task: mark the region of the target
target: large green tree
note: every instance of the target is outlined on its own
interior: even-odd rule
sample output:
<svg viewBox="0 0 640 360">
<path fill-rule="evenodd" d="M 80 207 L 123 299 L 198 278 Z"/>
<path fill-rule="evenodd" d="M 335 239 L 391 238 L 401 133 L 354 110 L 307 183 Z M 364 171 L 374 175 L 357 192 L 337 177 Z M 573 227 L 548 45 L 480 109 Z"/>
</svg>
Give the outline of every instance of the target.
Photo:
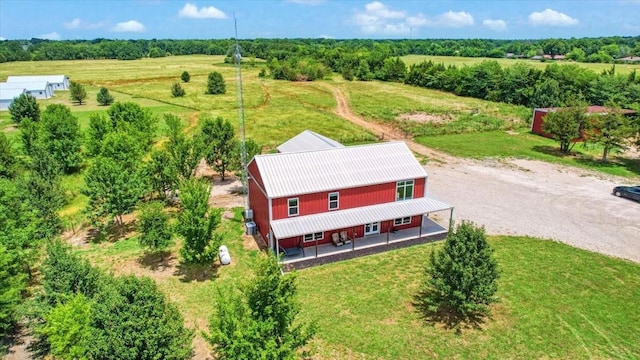
<svg viewBox="0 0 640 360">
<path fill-rule="evenodd" d="M 576 105 L 570 107 L 559 109 L 555 111 L 548 112 L 544 118 L 543 127 L 543 131 L 550 134 L 554 140 L 558 141 L 560 145 L 560 150 L 565 153 L 569 153 L 575 144 L 575 140 L 581 137 L 581 130 L 584 128 L 587 117 L 586 113 L 587 109 L 585 105 Z"/>
<path fill-rule="evenodd" d="M 203 264 L 209 262 L 214 259 L 217 254 L 220 239 L 214 235 L 214 231 L 219 224 L 221 213 L 217 210 L 211 212 L 208 203 L 210 192 L 210 187 L 204 180 L 194 179 L 183 181 L 180 187 L 180 194 L 181 210 L 178 216 L 177 231 L 183 238 L 183 245 L 181 251 L 181 255 L 186 263 L 194 263 Z"/>
<path fill-rule="evenodd" d="M 468 319 L 488 314 L 488 305 L 496 301 L 497 281 L 499 276 L 497 263 L 493 256 L 493 251 L 486 240 L 484 228 L 475 226 L 472 222 L 463 221 L 448 236 L 442 250 L 431 253 L 421 294 L 422 301 L 428 314 L 432 315 L 442 312 L 452 314 L 461 319 Z"/>
<path fill-rule="evenodd" d="M 8 139 L 4 132 L 0 132 L 0 178 L 12 178 L 16 175 L 18 160 L 16 152 L 13 146 L 13 142 Z"/>
<path fill-rule="evenodd" d="M 227 289 L 221 293 L 216 303 L 216 312 L 210 319 L 209 327 L 211 332 L 207 335 L 207 339 L 214 348 L 218 359 L 295 359 L 300 357 L 300 350 L 308 343 L 315 333 L 315 325 L 307 325 L 296 319 L 301 307 L 296 296 L 297 290 L 295 274 L 283 275 L 278 259 L 271 253 L 260 258 L 257 266 L 254 271 L 255 277 L 242 287 L 239 293 L 233 289 Z"/>
<path fill-rule="evenodd" d="M 38 138 L 45 151 L 51 154 L 62 167 L 62 171 L 66 173 L 71 173 L 78 170 L 82 162 L 81 149 L 83 139 L 77 119 L 71 112 L 67 106 L 59 104 L 48 105 L 41 115 L 40 128 L 41 134 Z"/>
<path fill-rule="evenodd" d="M 0 241 L 0 339 L 8 334 L 17 320 L 17 308 L 22 300 L 22 294 L 26 287 L 27 277 L 22 268 L 22 264 L 16 252 L 6 247 Z M 0 344 L 0 353 L 2 348 Z"/>
<path fill-rule="evenodd" d="M 606 112 L 602 114 L 596 114 L 592 115 L 585 130 L 585 139 L 589 142 L 601 145 L 603 149 L 602 161 L 606 162 L 611 151 L 616 149 L 623 150 L 630 144 L 634 131 L 630 118 L 622 114 L 621 109 L 617 106 L 613 104 L 608 104 Z"/>
<path fill-rule="evenodd" d="M 39 106 L 36 100 L 33 96 L 29 94 L 23 93 L 12 101 L 8 108 L 11 118 L 14 123 L 20 124 L 24 118 L 28 118 L 35 122 L 39 121 L 40 117 L 40 111 Z"/>
<path fill-rule="evenodd" d="M 114 101 L 114 97 L 110 94 L 108 89 L 104 87 L 101 87 L 96 97 L 96 100 L 98 104 L 103 106 L 107 106 L 111 105 Z"/>
<path fill-rule="evenodd" d="M 87 97 L 87 93 L 86 90 L 83 85 L 77 82 L 71 81 L 69 87 L 70 93 L 70 97 L 72 101 L 76 102 L 80 105 L 82 105 L 84 101 Z"/>
<path fill-rule="evenodd" d="M 44 318 L 45 323 L 40 331 L 46 338 L 51 347 L 50 353 L 57 359 L 73 360 L 80 359 L 87 359 L 86 355 L 89 342 L 91 341 L 91 329 L 90 325 L 91 317 L 91 304 L 81 292 L 71 296 L 69 300 L 64 303 L 58 303 Z"/>
<path fill-rule="evenodd" d="M 134 136 L 145 151 L 149 150 L 153 140 L 157 122 L 157 118 L 148 110 L 133 102 L 116 102 L 110 106 L 107 112 L 111 121 L 111 130 L 124 131 Z"/>
<path fill-rule="evenodd" d="M 126 276 L 113 279 L 95 296 L 91 319 L 91 333 L 87 351 L 88 358 L 96 360 L 110 359 L 117 360 L 149 360 L 168 359 L 175 360 L 190 359 L 192 355 L 192 344 L 193 332 L 184 327 L 184 321 L 177 308 L 166 300 L 165 296 L 151 279 L 144 277 Z"/>
<path fill-rule="evenodd" d="M 214 71 L 208 75 L 208 80 L 206 94 L 222 94 L 226 93 L 226 85 L 221 73 Z"/>
<path fill-rule="evenodd" d="M 195 174 L 198 164 L 202 158 L 204 149 L 204 144 L 202 136 L 198 135 L 190 137 L 185 136 L 180 120 L 177 116 L 170 114 L 166 114 L 165 119 L 168 129 L 169 142 L 165 146 L 171 157 L 171 163 L 167 166 L 172 166 L 176 171 L 179 180 L 191 179 Z"/>
<path fill-rule="evenodd" d="M 236 156 L 235 152 L 237 149 L 235 138 L 235 130 L 229 121 L 219 117 L 215 119 L 206 118 L 201 130 L 204 142 L 207 146 L 204 155 L 208 165 L 215 169 L 220 176 L 222 181 L 224 181 L 226 172 L 232 165 Z"/>
</svg>

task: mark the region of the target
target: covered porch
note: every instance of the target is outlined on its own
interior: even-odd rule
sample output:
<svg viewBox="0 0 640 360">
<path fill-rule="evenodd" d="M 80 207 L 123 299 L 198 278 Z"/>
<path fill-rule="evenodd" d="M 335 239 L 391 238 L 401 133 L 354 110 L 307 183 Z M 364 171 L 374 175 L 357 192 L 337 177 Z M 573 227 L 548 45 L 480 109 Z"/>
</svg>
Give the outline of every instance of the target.
<svg viewBox="0 0 640 360">
<path fill-rule="evenodd" d="M 269 244 L 284 265 L 285 270 L 299 269 L 331 262 L 339 261 L 389 250 L 442 239 L 446 237 L 449 231 L 453 215 L 453 208 L 449 205 L 430 198 L 421 198 L 406 201 L 375 205 L 366 207 L 274 221 L 271 225 L 271 233 L 274 237 L 269 240 Z M 350 242 L 340 246 L 331 243 L 325 244 L 316 243 L 311 246 L 302 247 L 291 253 L 281 254 L 279 239 L 322 231 L 330 232 L 339 229 L 346 229 L 353 228 L 369 223 L 389 221 L 408 216 L 417 216 L 421 217 L 420 226 L 400 229 L 389 227 L 387 231 L 374 234 L 356 236 L 349 238 Z M 446 215 L 442 216 L 444 211 Z"/>
</svg>

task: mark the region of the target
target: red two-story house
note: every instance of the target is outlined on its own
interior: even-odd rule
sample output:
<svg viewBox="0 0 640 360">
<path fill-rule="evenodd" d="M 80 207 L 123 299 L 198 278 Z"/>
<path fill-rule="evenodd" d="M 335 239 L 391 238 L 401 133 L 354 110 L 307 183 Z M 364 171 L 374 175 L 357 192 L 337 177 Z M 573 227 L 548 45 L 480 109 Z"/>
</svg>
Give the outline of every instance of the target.
<svg viewBox="0 0 640 360">
<path fill-rule="evenodd" d="M 271 249 L 277 254 L 293 247 L 306 250 L 295 260 L 326 255 L 331 253 L 357 250 L 359 248 L 387 244 L 391 242 L 425 237 L 429 235 L 447 233 L 453 211 L 451 206 L 427 196 L 427 174 L 403 141 L 345 147 L 338 143 L 319 142 L 312 150 L 260 155 L 255 156 L 248 166 L 248 189 L 250 207 L 257 230 Z M 447 210 L 446 225 L 439 225 L 429 214 Z"/>
</svg>

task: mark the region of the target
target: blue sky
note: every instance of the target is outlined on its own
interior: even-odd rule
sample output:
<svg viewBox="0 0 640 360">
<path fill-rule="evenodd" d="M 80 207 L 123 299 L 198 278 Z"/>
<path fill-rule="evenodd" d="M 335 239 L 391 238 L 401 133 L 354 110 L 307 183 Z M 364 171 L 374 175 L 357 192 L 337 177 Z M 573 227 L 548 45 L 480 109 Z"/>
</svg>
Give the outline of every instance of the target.
<svg viewBox="0 0 640 360">
<path fill-rule="evenodd" d="M 29 39 L 34 37 L 58 40 L 106 38 L 121 39 L 190 39 L 229 38 L 234 36 L 233 16 L 237 18 L 239 38 L 381 38 L 466 38 L 527 39 L 614 36 L 640 36 L 640 0 L 552 0 L 548 1 L 506 0 L 484 1 L 480 0 L 370 1 L 346 0 L 232 0 L 205 1 L 148 0 L 0 0 L 0 39 Z"/>
</svg>

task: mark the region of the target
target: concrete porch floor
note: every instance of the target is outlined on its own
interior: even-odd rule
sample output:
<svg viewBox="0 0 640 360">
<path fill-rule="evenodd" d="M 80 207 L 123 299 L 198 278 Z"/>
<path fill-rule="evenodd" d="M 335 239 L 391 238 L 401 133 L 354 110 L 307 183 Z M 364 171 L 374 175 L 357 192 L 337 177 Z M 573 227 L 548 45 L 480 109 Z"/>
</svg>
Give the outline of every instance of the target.
<svg viewBox="0 0 640 360">
<path fill-rule="evenodd" d="M 430 219 L 426 218 L 423 222 L 422 227 L 417 227 L 401 230 L 394 233 L 386 233 L 374 234 L 356 238 L 351 243 L 340 246 L 336 246 L 331 243 L 314 246 L 305 247 L 302 253 L 292 256 L 282 256 L 281 261 L 285 271 L 289 271 L 327 263 L 349 259 L 370 254 L 432 241 L 444 239 L 449 230 Z"/>
</svg>

